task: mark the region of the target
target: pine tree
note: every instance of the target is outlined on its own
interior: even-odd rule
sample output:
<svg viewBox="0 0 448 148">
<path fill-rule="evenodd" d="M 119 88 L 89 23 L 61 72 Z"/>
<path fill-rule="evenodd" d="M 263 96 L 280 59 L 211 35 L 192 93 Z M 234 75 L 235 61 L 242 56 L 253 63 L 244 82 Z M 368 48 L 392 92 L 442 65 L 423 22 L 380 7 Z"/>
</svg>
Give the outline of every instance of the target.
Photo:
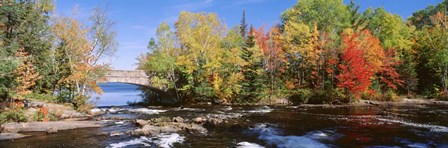
<svg viewBox="0 0 448 148">
<path fill-rule="evenodd" d="M 247 30 L 246 15 L 245 10 L 243 10 L 242 18 L 240 28 L 240 33 L 242 38 L 245 39 L 246 39 L 247 34 Z"/>
<path fill-rule="evenodd" d="M 242 48 L 242 52 L 241 57 L 244 61 L 245 63 L 243 67 L 242 68 L 244 79 L 242 83 L 243 88 L 242 89 L 242 93 L 241 93 L 244 100 L 245 101 L 253 101 L 258 98 L 263 87 L 263 80 L 260 75 L 259 72 L 262 67 L 261 54 L 261 49 L 255 46 L 256 44 L 254 37 L 254 32 L 255 30 L 253 26 L 251 25 L 249 34 L 246 39 L 245 42 L 244 46 Z"/>
</svg>

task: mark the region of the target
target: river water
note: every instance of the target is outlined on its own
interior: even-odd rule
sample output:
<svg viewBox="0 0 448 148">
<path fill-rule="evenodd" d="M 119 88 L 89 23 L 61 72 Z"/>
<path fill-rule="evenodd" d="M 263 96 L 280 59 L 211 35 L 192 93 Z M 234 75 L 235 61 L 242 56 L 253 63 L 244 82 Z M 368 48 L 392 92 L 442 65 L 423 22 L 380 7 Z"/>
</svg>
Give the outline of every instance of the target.
<svg viewBox="0 0 448 148">
<path fill-rule="evenodd" d="M 266 147 L 368 147 L 376 148 L 391 147 L 448 147 L 448 106 L 426 105 L 400 106 L 263 106 L 224 106 L 198 105 L 179 107 L 137 107 L 125 106 L 126 101 L 134 101 L 139 98 L 133 85 L 122 89 L 114 95 L 109 94 L 114 88 L 110 88 L 101 99 L 109 99 L 104 96 L 109 95 L 113 96 L 132 97 L 123 102 L 105 101 L 100 101 L 108 107 L 100 107 L 95 110 L 107 111 L 106 115 L 101 115 L 101 119 L 108 120 L 109 125 L 101 128 L 94 128 L 60 131 L 54 134 L 32 133 L 32 137 L 25 138 L 12 141 L 0 141 L 0 147 L 141 147 L 245 147 L 249 148 Z M 159 117 L 175 117 L 179 116 L 189 120 L 199 116 L 209 116 L 211 115 L 238 116 L 232 121 L 216 127 L 207 127 L 208 132 L 204 135 L 177 133 L 163 134 L 150 137 L 143 136 L 139 137 L 131 136 L 125 132 L 137 128 L 133 121 L 137 119 L 149 119 Z M 110 104 L 123 106 L 110 107 Z M 123 86 L 121 83 L 116 86 Z"/>
</svg>

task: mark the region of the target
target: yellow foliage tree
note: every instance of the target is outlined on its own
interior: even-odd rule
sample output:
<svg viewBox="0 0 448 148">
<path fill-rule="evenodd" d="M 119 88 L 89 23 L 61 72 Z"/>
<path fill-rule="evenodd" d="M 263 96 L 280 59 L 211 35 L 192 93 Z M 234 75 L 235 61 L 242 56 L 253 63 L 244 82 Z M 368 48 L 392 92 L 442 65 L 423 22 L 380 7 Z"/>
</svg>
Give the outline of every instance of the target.
<svg viewBox="0 0 448 148">
<path fill-rule="evenodd" d="M 53 32 L 59 41 L 59 46 L 56 50 L 61 50 L 60 52 L 64 53 L 63 58 L 66 58 L 67 63 L 69 71 L 67 75 L 60 79 L 58 83 L 68 89 L 73 90 L 73 92 L 70 97 L 71 101 L 75 104 L 75 107 L 79 107 L 79 106 L 84 104 L 86 100 L 88 92 L 93 91 L 98 94 L 102 94 L 102 89 L 98 86 L 97 81 L 101 81 L 103 74 L 107 68 L 107 65 L 95 64 L 96 58 L 91 50 L 93 49 L 87 38 L 87 29 L 83 29 L 82 25 L 76 20 L 71 18 L 62 18 L 57 20 L 53 28 Z"/>
</svg>

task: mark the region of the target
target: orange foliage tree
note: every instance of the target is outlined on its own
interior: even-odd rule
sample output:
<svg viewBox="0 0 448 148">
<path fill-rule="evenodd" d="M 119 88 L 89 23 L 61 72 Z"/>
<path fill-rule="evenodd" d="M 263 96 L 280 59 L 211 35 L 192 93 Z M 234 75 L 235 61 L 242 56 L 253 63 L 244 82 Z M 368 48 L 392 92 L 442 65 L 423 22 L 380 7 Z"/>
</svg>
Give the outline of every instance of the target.
<svg viewBox="0 0 448 148">
<path fill-rule="evenodd" d="M 258 46 L 262 50 L 263 56 L 263 67 L 268 76 L 270 88 L 269 93 L 270 98 L 273 95 L 274 87 L 276 83 L 276 78 L 282 75 L 281 74 L 285 72 L 285 62 L 286 62 L 284 49 L 282 43 L 282 35 L 279 26 L 275 26 L 270 29 L 265 35 L 263 26 L 258 30 L 253 30 L 254 38 Z"/>
<path fill-rule="evenodd" d="M 22 48 L 20 48 L 16 54 L 16 58 L 18 58 L 20 62 L 19 66 L 16 70 L 16 81 L 19 85 L 15 88 L 15 92 L 17 95 L 16 99 L 21 100 L 23 99 L 23 95 L 29 94 L 32 92 L 31 89 L 41 77 L 37 71 L 36 71 L 34 66 L 27 52 Z"/>
</svg>

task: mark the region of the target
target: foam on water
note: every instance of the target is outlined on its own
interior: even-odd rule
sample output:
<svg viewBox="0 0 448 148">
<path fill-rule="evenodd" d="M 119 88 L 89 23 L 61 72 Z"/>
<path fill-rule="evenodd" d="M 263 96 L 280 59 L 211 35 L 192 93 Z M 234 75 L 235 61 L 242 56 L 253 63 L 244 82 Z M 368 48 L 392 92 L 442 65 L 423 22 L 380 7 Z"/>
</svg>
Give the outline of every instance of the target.
<svg viewBox="0 0 448 148">
<path fill-rule="evenodd" d="M 253 143 L 245 142 L 241 142 L 237 144 L 237 148 L 265 148 L 263 146 Z"/>
<path fill-rule="evenodd" d="M 263 106 L 263 107 L 255 109 L 255 110 L 248 111 L 248 112 L 253 113 L 268 113 L 273 111 L 273 109 L 271 109 L 271 108 L 267 106 Z"/>
<path fill-rule="evenodd" d="M 227 106 L 224 108 L 222 108 L 222 110 L 227 111 L 229 111 L 233 109 L 231 106 Z"/>
<path fill-rule="evenodd" d="M 91 112 L 94 113 L 98 113 L 102 111 L 103 110 L 98 108 L 95 108 L 91 109 Z"/>
<path fill-rule="evenodd" d="M 147 147 L 152 146 L 149 144 L 145 142 L 150 140 L 146 137 L 143 137 L 142 135 L 142 137 L 135 139 L 127 141 L 116 143 L 111 144 L 106 148 L 120 148 L 133 145 L 143 145 Z"/>
<path fill-rule="evenodd" d="M 149 109 L 147 108 L 138 108 L 136 109 L 129 109 L 130 112 L 140 113 L 147 114 L 158 114 L 162 112 L 166 112 L 166 110 Z"/>
<path fill-rule="evenodd" d="M 160 147 L 167 148 L 172 147 L 174 143 L 181 143 L 183 142 L 185 137 L 181 136 L 180 135 L 176 133 L 171 133 L 173 134 L 163 134 L 159 135 L 157 140 L 154 141 L 155 145 L 156 144 Z"/>
<path fill-rule="evenodd" d="M 114 123 L 117 125 L 122 125 L 126 123 L 123 121 L 118 121 Z"/>
<path fill-rule="evenodd" d="M 124 110 L 125 109 L 119 108 L 95 108 L 91 109 L 92 114 L 93 113 L 106 112 L 112 113 L 114 114 Z"/>
<path fill-rule="evenodd" d="M 420 128 L 424 128 L 429 129 L 434 132 L 448 132 L 448 127 L 436 125 L 427 124 L 423 124 L 408 122 L 399 120 L 389 119 L 382 118 L 378 118 L 378 120 L 391 123 L 396 123 L 403 124 L 403 125 L 415 127 Z"/>
<path fill-rule="evenodd" d="M 286 136 L 280 135 L 281 131 L 273 126 L 272 125 L 264 124 L 258 124 L 253 128 L 250 129 L 253 131 L 259 134 L 258 138 L 265 141 L 270 145 L 275 145 L 275 147 L 290 147 L 321 148 L 327 148 L 328 146 L 322 143 L 307 136 L 293 136 L 295 135 Z"/>
<path fill-rule="evenodd" d="M 176 111 L 202 111 L 205 109 L 195 108 L 177 108 L 172 110 Z"/>
<path fill-rule="evenodd" d="M 171 133 L 173 134 L 161 134 L 155 137 L 150 138 L 142 136 L 142 137 L 135 139 L 127 141 L 116 143 L 111 144 L 107 147 L 110 148 L 120 148 L 135 145 L 142 145 L 146 147 L 150 147 L 152 145 L 150 144 L 155 145 L 158 147 L 167 148 L 172 147 L 174 143 L 181 143 L 184 141 L 185 137 L 181 136 L 180 135 L 176 133 Z"/>
</svg>

